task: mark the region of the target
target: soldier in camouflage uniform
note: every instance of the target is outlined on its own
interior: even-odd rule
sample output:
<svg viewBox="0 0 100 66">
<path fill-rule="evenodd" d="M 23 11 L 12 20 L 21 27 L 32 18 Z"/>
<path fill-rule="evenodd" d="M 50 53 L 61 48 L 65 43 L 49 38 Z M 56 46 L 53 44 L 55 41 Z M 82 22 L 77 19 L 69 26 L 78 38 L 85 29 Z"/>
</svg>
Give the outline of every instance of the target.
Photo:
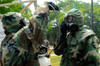
<svg viewBox="0 0 100 66">
<path fill-rule="evenodd" d="M 51 2 L 46 2 L 48 3 L 43 3 L 45 4 L 37 9 L 36 10 L 33 15 L 30 19 L 29 21 L 29 25 L 28 25 L 24 27 L 19 30 L 20 27 L 22 22 L 20 21 L 22 20 L 20 15 L 19 17 L 16 13 L 11 14 L 13 13 L 9 14 L 11 13 L 9 13 L 3 16 L 2 21 L 4 28 L 5 29 L 7 34 L 11 33 L 10 34 L 11 34 L 10 36 L 10 38 L 8 34 L 7 39 L 5 37 L 5 41 L 2 42 L 2 46 L 0 54 L 1 54 L 0 57 L 0 64 L 1 64 L 0 66 L 39 66 L 38 58 L 37 57 L 37 53 L 39 52 L 39 48 L 40 46 L 44 41 L 44 39 L 46 39 L 47 26 L 48 22 L 49 10 L 53 10 L 54 9 L 50 6 L 53 6 L 57 11 L 58 9 L 58 8 L 55 4 Z M 9 15 L 10 14 L 10 17 L 6 16 Z M 16 34 L 12 34 L 12 33 L 14 33 Z M 6 20 L 5 18 L 6 17 Z"/>
<path fill-rule="evenodd" d="M 59 44 L 55 43 L 56 47 L 54 51 L 56 53 L 54 54 L 61 55 L 62 55 L 62 57 L 61 61 L 60 66 L 99 66 L 98 61 L 99 57 L 98 50 L 99 41 L 95 34 L 92 30 L 90 30 L 88 26 L 84 25 L 83 20 L 83 16 L 81 11 L 77 9 L 70 9 L 72 10 L 68 11 L 67 15 L 62 23 L 60 27 L 62 34 L 60 37 L 60 39 L 58 43 Z"/>
<path fill-rule="evenodd" d="M 3 24 L 4 32 L 6 36 L 5 37 L 3 40 L 1 44 L 1 48 L 0 48 L 0 51 L 3 50 L 4 47 L 6 47 L 7 44 L 10 47 L 10 45 L 8 44 L 8 41 L 10 41 L 16 32 L 22 28 L 26 25 L 25 18 L 20 13 L 17 13 L 17 12 L 9 12 L 9 13 L 3 15 L 3 17 L 2 17 L 2 24 Z M 3 58 L 3 55 L 1 56 L 1 55 L 3 52 L 0 52 L 0 66 L 5 65 L 1 63 L 4 61 L 4 59 L 2 59 Z M 3 48 L 1 49 L 1 48 Z M 10 48 L 9 48 L 10 49 Z M 5 52 L 5 51 L 4 51 Z M 2 57 L 2 58 L 1 58 Z M 2 60 L 2 61 L 1 61 Z"/>
</svg>

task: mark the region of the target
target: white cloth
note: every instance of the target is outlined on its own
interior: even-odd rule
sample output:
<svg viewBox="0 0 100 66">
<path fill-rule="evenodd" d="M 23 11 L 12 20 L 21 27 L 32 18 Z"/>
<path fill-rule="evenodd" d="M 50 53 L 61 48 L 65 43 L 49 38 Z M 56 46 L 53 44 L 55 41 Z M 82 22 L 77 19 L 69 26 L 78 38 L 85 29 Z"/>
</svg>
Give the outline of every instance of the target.
<svg viewBox="0 0 100 66">
<path fill-rule="evenodd" d="M 0 46 L 1 48 L 1 43 L 5 36 L 4 31 L 2 24 L 2 22 L 0 22 Z"/>
<path fill-rule="evenodd" d="M 39 60 L 40 66 L 50 66 L 51 65 L 50 58 L 48 58 L 44 56 L 45 57 L 40 57 Z"/>
</svg>

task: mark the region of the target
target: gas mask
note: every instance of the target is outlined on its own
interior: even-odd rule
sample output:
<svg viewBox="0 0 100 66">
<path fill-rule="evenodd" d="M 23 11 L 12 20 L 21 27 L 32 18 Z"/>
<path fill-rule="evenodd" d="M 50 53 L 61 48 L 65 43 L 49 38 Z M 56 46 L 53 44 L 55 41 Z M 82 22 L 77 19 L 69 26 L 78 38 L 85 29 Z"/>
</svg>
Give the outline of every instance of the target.
<svg viewBox="0 0 100 66">
<path fill-rule="evenodd" d="M 72 35 L 74 35 L 79 29 L 78 25 L 74 23 L 69 23 L 67 24 L 68 28 L 68 31 L 71 32 Z"/>
<path fill-rule="evenodd" d="M 74 35 L 79 29 L 78 25 L 75 23 L 72 16 L 67 16 L 67 18 L 65 18 L 65 21 L 67 21 L 66 24 L 68 27 L 68 31 L 71 32 L 72 35 Z"/>
<path fill-rule="evenodd" d="M 72 16 L 69 16 L 65 17 L 65 18 L 61 25 L 64 24 L 64 27 L 66 25 L 65 29 L 66 27 L 66 31 L 68 31 L 73 35 L 79 30 L 79 26 L 75 23 Z"/>
</svg>

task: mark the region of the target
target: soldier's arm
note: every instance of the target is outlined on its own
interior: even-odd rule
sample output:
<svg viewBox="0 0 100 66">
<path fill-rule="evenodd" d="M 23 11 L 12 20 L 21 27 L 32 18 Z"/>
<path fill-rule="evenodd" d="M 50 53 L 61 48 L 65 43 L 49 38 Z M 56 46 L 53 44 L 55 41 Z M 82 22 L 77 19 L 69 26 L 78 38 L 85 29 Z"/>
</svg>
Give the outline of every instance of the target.
<svg viewBox="0 0 100 66">
<path fill-rule="evenodd" d="M 44 3 L 43 6 L 40 7 L 36 9 L 33 15 L 29 20 L 29 25 L 25 27 L 17 32 L 13 39 L 17 41 L 15 42 L 21 42 L 17 44 L 19 44 L 25 42 L 25 41 L 23 41 L 26 37 L 28 40 L 27 41 L 29 41 L 29 39 L 32 43 L 33 45 L 34 43 L 34 47 L 35 49 L 37 45 L 37 47 L 41 45 L 39 44 L 42 44 L 43 40 L 46 38 L 46 34 L 48 29 L 47 27 L 49 12 L 50 8 L 48 4 L 46 3 Z M 50 2 L 49 5 L 50 3 L 53 7 L 54 5 L 56 10 L 57 7 L 55 6 L 56 5 Z M 20 40 L 21 37 L 22 41 Z M 28 43 L 30 42 L 26 42 Z M 20 33 L 22 34 L 19 34 Z"/>
<path fill-rule="evenodd" d="M 61 35 L 60 40 L 58 40 L 58 45 L 56 42 L 54 46 L 55 50 L 54 48 L 54 53 L 57 55 L 61 55 L 62 54 L 66 44 L 67 39 L 62 37 Z"/>
<path fill-rule="evenodd" d="M 46 37 L 47 32 L 48 30 L 47 26 L 48 22 L 49 10 L 53 10 L 54 7 L 54 10 L 59 10 L 59 8 L 52 2 L 47 2 L 45 3 L 40 7 L 37 9 L 36 10 L 33 15 L 30 19 L 29 22 L 30 20 L 29 24 L 29 28 L 31 31 L 32 33 L 33 31 L 34 38 L 37 42 L 41 44 Z M 38 37 L 38 38 L 37 39 L 37 37 Z"/>
<path fill-rule="evenodd" d="M 18 46 L 21 46 L 25 44 L 30 45 L 30 41 L 32 45 L 33 48 L 34 46 L 34 50 L 36 53 L 35 48 L 37 48 L 41 45 L 39 44 L 42 44 L 44 38 L 45 39 L 46 38 L 47 26 L 48 21 L 49 9 L 47 4 L 45 2 L 44 5 L 36 9 L 36 10 L 33 15 L 30 19 L 29 25 L 26 26 L 19 30 L 14 36 L 12 40 L 16 42 Z"/>
<path fill-rule="evenodd" d="M 85 64 L 87 66 L 99 66 L 98 63 L 99 56 L 98 49 L 99 41 L 97 37 L 95 36 L 94 36 L 90 38 L 85 46 L 84 53 L 84 60 L 86 61 Z"/>
<path fill-rule="evenodd" d="M 66 28 L 67 28 L 65 21 L 62 22 L 60 26 L 61 36 L 60 36 L 60 39 L 59 38 L 57 43 L 55 43 L 54 47 L 55 47 L 54 51 L 56 55 L 61 55 L 63 53 L 64 48 L 67 42 L 66 41 L 68 40 L 66 39 L 67 29 Z M 58 43 L 58 44 L 57 44 Z"/>
<path fill-rule="evenodd" d="M 29 28 L 30 30 L 33 34 L 34 38 L 38 43 L 42 43 L 44 41 L 42 40 L 46 38 L 47 26 L 49 13 L 49 9 L 47 4 L 45 2 L 42 6 L 37 9 L 36 10 L 31 18 L 30 17 L 29 24 Z"/>
</svg>

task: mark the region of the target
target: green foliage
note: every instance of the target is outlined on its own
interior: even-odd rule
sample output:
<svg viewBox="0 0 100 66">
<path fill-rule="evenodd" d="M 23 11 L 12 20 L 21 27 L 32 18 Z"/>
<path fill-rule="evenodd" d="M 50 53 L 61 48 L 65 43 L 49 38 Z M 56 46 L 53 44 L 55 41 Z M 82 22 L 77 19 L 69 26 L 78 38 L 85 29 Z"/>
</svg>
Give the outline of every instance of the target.
<svg viewBox="0 0 100 66">
<path fill-rule="evenodd" d="M 48 26 L 48 31 L 51 32 L 52 30 L 52 28 L 53 24 L 51 23 L 49 23 Z"/>
<path fill-rule="evenodd" d="M 0 7 L 0 14 L 4 14 L 8 12 L 11 12 L 13 10 L 15 11 L 15 7 L 17 11 L 17 9 L 19 6 L 19 5 L 9 5 L 11 6 L 6 6 Z M 8 0 L 10 1 L 6 0 L 0 0 L 0 4 L 11 3 L 15 1 L 16 0 Z M 20 6 L 21 7 L 21 4 Z M 17 6 L 17 7 L 16 8 L 16 6 Z M 13 9 L 12 9 L 12 8 L 13 8 Z"/>
<path fill-rule="evenodd" d="M 47 33 L 51 32 L 52 34 L 52 29 L 57 26 L 57 23 L 59 23 L 55 20 L 59 20 L 57 18 L 57 15 L 59 16 L 60 25 L 62 21 L 63 21 L 66 14 L 69 10 L 73 8 L 73 0 L 65 0 L 61 1 L 63 0 L 57 0 L 60 2 L 57 4 L 60 10 L 60 13 L 58 14 L 56 15 L 54 11 L 50 11 L 49 21 L 48 28 L 49 32 Z M 90 27 L 91 29 L 91 4 L 89 3 L 84 2 L 80 1 L 74 0 L 74 3 L 77 8 L 78 9 L 82 11 L 84 18 L 84 23 Z M 94 31 L 98 36 L 99 38 L 100 32 L 100 28 L 99 30 L 100 26 L 100 12 L 99 14 L 100 10 L 100 5 L 98 3 L 94 3 L 94 21 L 93 26 L 94 24 L 93 28 L 94 26 Z M 8 6 L 0 7 L 0 14 L 4 14 L 8 12 L 20 12 L 23 8 L 22 9 L 22 4 L 17 4 L 19 5 L 14 5 Z M 32 13 L 30 9 L 28 8 L 23 14 L 23 16 L 27 18 L 28 20 L 30 16 L 31 18 L 32 14 Z M 16 2 L 20 2 L 20 0 L 8 0 L 10 1 L 6 0 L 0 0 L 0 4 L 9 3 Z"/>
<path fill-rule="evenodd" d="M 0 14 L 4 14 L 10 12 L 19 12 L 23 9 L 22 4 L 15 4 L 17 5 L 13 5 L 0 7 Z M 32 14 L 32 13 L 30 9 L 28 8 L 25 12 L 24 10 L 23 16 L 27 18 L 28 20 L 30 16 L 31 18 Z M 6 0 L 0 0 L 0 4 L 11 3 L 16 2 L 20 2 L 20 0 L 8 0 L 10 1 Z"/>
<path fill-rule="evenodd" d="M 64 20 L 64 14 L 65 16 L 64 12 L 60 12 L 59 15 L 60 19 L 59 17 L 60 23 Z"/>
<path fill-rule="evenodd" d="M 60 66 L 61 56 L 51 56 L 50 58 L 51 62 L 51 65 L 54 66 Z"/>
<path fill-rule="evenodd" d="M 89 27 L 92 28 L 92 26 L 91 26 L 91 4 L 90 3 L 82 2 L 82 1 L 77 1 L 77 0 L 74 0 L 74 3 L 77 9 L 81 10 L 83 14 L 83 17 L 84 17 L 84 23 L 89 26 Z M 60 20 L 60 24 L 64 20 L 64 17 L 65 17 L 66 13 L 71 9 L 73 8 L 72 5 L 73 5 L 73 1 L 72 0 L 63 0 L 63 1 L 62 0 L 58 0 L 60 2 L 57 4 L 60 10 L 60 13 L 59 13 L 59 20 Z M 93 24 L 94 31 L 97 35 L 99 37 L 100 34 L 100 13 L 99 12 L 100 12 L 100 5 L 98 4 L 98 2 L 95 2 L 93 6 L 94 7 L 94 23 Z M 50 18 L 52 18 L 52 19 L 50 19 L 50 23 L 52 23 L 54 21 L 54 19 L 56 19 L 56 17 L 54 17 L 55 15 L 54 13 L 50 13 L 51 15 L 50 15 Z M 52 26 L 50 26 L 52 28 Z M 54 26 L 53 27 L 54 27 Z"/>
<path fill-rule="evenodd" d="M 23 12 L 23 16 L 27 18 L 28 20 L 32 15 L 32 11 L 28 8 L 27 10 Z"/>
</svg>

